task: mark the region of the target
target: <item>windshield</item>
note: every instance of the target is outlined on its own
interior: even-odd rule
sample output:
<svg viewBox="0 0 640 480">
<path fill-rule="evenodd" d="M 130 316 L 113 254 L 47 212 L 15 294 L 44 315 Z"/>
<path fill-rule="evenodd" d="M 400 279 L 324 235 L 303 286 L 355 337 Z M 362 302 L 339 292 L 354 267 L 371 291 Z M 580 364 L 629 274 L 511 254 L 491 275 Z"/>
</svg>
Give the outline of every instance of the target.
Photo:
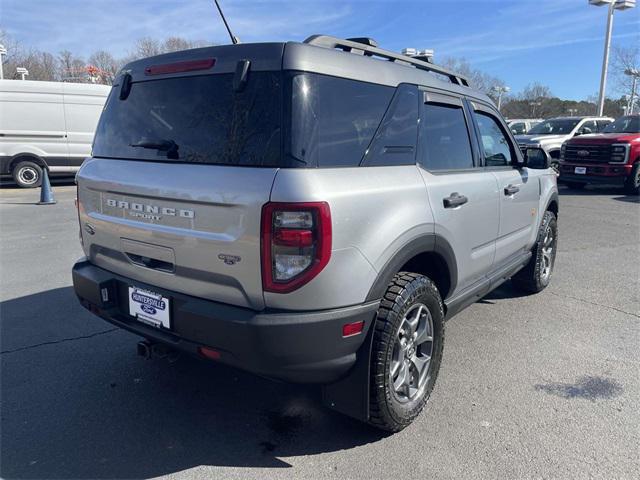
<svg viewBox="0 0 640 480">
<path fill-rule="evenodd" d="M 604 128 L 603 133 L 640 133 L 640 116 L 634 115 L 636 116 L 631 116 L 621 117 L 617 119 L 613 122 L 609 124 Z"/>
<path fill-rule="evenodd" d="M 245 89 L 237 93 L 233 88 L 233 74 L 226 74 L 170 78 L 133 83 L 128 97 L 121 101 L 117 93 L 110 96 L 96 131 L 93 156 L 127 159 L 253 166 L 282 166 L 280 122 L 281 112 L 281 74 L 272 72 L 252 72 Z"/>
<path fill-rule="evenodd" d="M 543 135 L 566 135 L 572 132 L 575 127 L 579 123 L 580 119 L 557 119 L 541 122 L 529 130 L 528 134 Z"/>
</svg>

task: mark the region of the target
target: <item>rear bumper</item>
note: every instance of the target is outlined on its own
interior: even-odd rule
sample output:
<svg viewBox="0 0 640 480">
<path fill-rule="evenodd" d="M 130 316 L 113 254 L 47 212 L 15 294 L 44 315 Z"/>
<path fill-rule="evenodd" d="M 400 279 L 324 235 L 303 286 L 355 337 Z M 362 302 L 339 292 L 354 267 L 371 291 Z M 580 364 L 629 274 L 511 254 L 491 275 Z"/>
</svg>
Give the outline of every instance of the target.
<svg viewBox="0 0 640 480">
<path fill-rule="evenodd" d="M 72 272 L 75 292 L 83 306 L 106 321 L 156 342 L 196 355 L 200 346 L 208 346 L 220 352 L 220 362 L 261 375 L 297 383 L 330 383 L 343 377 L 356 362 L 356 353 L 362 344 L 374 318 L 378 302 L 337 309 L 307 312 L 289 311 L 256 311 L 201 299 L 137 282 L 104 270 L 83 259 L 75 264 Z M 160 293 L 171 300 L 171 330 L 156 328 L 140 322 L 128 313 L 128 285 L 134 285 Z M 342 338 L 342 325 L 358 321 L 364 321 L 364 332 L 347 338 Z M 105 288 L 107 293 L 105 302 L 102 292 Z"/>
</svg>

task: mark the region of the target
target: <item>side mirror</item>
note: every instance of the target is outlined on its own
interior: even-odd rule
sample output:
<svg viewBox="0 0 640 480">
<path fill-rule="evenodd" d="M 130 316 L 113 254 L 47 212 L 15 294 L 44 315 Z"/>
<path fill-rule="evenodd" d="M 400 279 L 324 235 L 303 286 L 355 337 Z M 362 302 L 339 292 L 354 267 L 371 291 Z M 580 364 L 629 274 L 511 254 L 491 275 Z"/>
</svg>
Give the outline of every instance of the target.
<svg viewBox="0 0 640 480">
<path fill-rule="evenodd" d="M 549 163 L 547 155 L 545 151 L 539 148 L 527 148 L 525 154 L 525 166 L 532 169 L 546 169 L 549 167 Z"/>
</svg>

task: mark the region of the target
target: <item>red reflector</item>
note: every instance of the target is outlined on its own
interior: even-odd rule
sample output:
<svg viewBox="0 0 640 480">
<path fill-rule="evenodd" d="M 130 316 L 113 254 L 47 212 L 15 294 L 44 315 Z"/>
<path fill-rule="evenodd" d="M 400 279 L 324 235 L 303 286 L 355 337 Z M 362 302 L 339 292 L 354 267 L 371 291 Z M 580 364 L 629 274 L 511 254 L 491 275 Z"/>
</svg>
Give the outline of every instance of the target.
<svg viewBox="0 0 640 480">
<path fill-rule="evenodd" d="M 274 243 L 278 245 L 298 247 L 307 247 L 313 245 L 313 233 L 311 230 L 293 229 L 279 229 L 275 232 L 274 239 Z"/>
<path fill-rule="evenodd" d="M 212 349 L 208 347 L 198 347 L 198 352 L 203 356 L 209 359 L 214 360 L 218 360 L 221 358 L 221 354 L 219 351 Z"/>
<path fill-rule="evenodd" d="M 355 335 L 361 333 L 363 330 L 364 325 L 364 321 L 355 322 L 343 325 L 342 332 L 343 337 L 347 337 Z"/>
<path fill-rule="evenodd" d="M 145 75 L 156 75 L 191 71 L 204 70 L 211 68 L 215 65 L 215 59 L 202 59 L 200 60 L 186 61 L 167 64 L 153 65 L 145 68 Z"/>
</svg>

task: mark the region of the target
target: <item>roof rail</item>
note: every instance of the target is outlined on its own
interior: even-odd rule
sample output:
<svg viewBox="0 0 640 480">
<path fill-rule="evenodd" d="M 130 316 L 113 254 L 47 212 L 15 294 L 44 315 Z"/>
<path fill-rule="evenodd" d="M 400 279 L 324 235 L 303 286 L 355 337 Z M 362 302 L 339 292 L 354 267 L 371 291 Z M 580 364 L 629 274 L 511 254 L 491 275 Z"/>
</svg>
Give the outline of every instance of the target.
<svg viewBox="0 0 640 480">
<path fill-rule="evenodd" d="M 325 35 L 313 35 L 305 39 L 303 43 L 316 46 L 333 49 L 338 48 L 344 51 L 360 55 L 380 57 L 392 62 L 407 66 L 412 66 L 418 69 L 432 72 L 447 77 L 454 84 L 469 87 L 469 82 L 467 78 L 444 68 L 412 57 L 379 48 L 370 44 L 377 44 L 374 40 L 368 38 L 366 44 L 361 38 L 347 40 Z"/>
</svg>

